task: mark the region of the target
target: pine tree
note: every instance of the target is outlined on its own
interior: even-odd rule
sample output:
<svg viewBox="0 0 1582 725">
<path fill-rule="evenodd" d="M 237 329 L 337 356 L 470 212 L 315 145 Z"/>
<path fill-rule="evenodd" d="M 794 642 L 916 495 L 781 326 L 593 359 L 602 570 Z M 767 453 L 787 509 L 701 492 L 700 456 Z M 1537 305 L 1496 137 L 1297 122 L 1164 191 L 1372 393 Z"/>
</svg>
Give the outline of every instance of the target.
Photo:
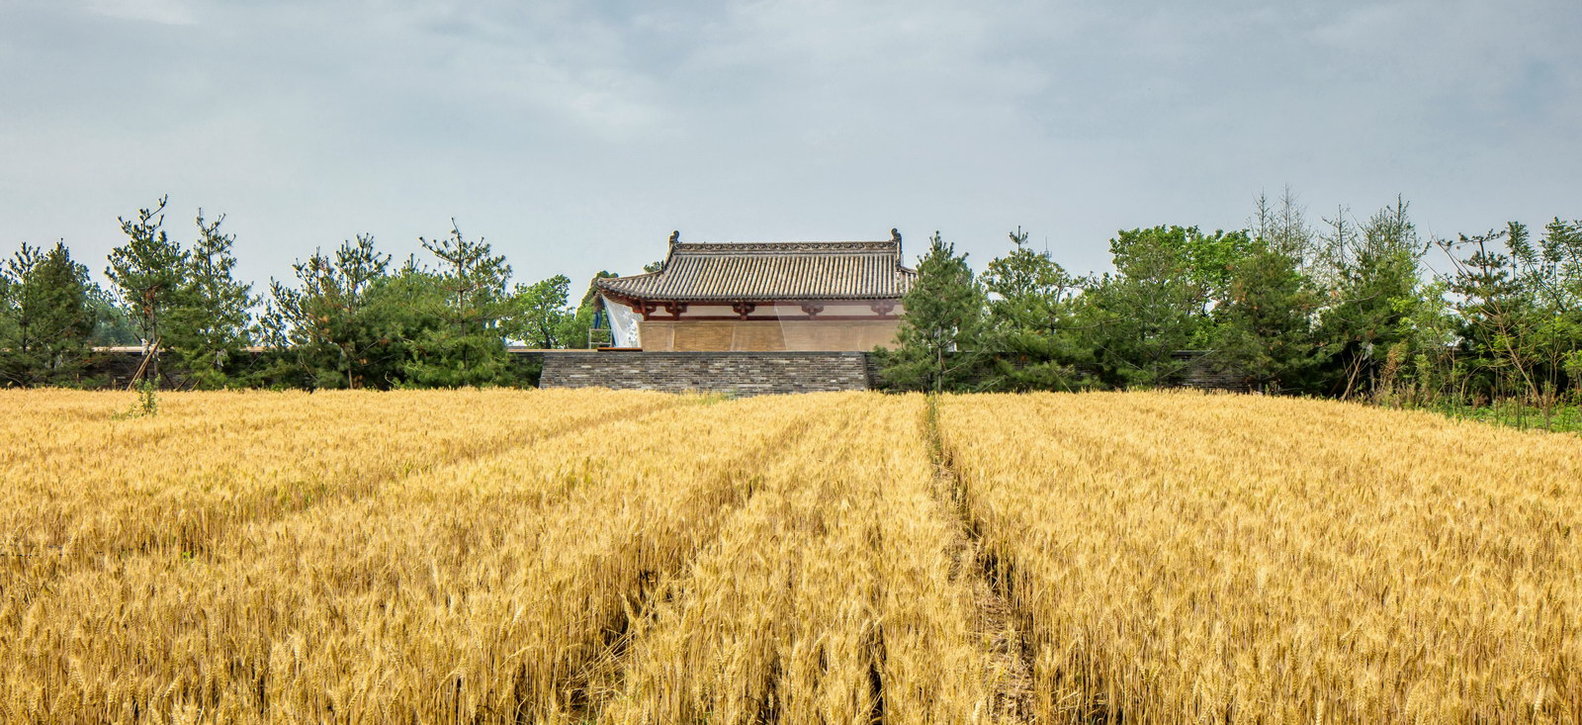
<svg viewBox="0 0 1582 725">
<path fill-rule="evenodd" d="M 1075 389 L 1084 384 L 1074 366 L 1079 355 L 1068 328 L 1075 296 L 1082 283 L 1052 259 L 1048 252 L 1035 252 L 1027 246 L 1028 234 L 1019 229 L 1008 236 L 1015 247 L 1011 252 L 988 263 L 981 279 L 989 298 L 983 346 L 992 356 L 993 373 L 988 379 L 989 387 L 1000 390 Z"/>
<path fill-rule="evenodd" d="M 251 284 L 236 281 L 233 272 L 236 262 L 232 250 L 234 236 L 222 233 L 220 229 L 224 216 L 207 223 L 200 209 L 196 221 L 200 236 L 187 253 L 178 302 L 168 316 L 167 346 L 181 359 L 185 371 L 198 388 L 221 388 L 228 380 L 226 368 L 248 342 L 248 332 L 252 306 L 257 299 L 251 294 Z"/>
<path fill-rule="evenodd" d="M 1511 222 L 1506 229 L 1473 236 L 1460 235 L 1457 242 L 1439 242 L 1456 270 L 1447 280 L 1449 290 L 1458 300 L 1455 306 L 1462 320 L 1462 341 L 1474 370 L 1488 375 L 1487 390 L 1493 397 L 1520 396 L 1536 401 L 1543 392 L 1537 370 L 1540 353 L 1537 332 L 1546 316 L 1533 295 L 1533 289 L 1519 276 L 1516 256 L 1500 247 L 1526 248 L 1528 232 L 1522 224 Z"/>
<path fill-rule="evenodd" d="M 437 258 L 439 265 L 433 274 L 444 294 L 445 305 L 442 324 L 427 329 L 413 342 L 413 357 L 405 370 L 410 379 L 420 385 L 446 387 L 492 384 L 499 381 L 507 366 L 504 338 L 501 322 L 509 313 L 504 289 L 512 271 L 502 255 L 495 255 L 486 240 L 467 240 L 453 221 L 451 234 L 436 240 L 420 239 L 421 246 Z"/>
<path fill-rule="evenodd" d="M 1320 357 L 1317 342 L 1313 334 L 1311 318 L 1319 303 L 1319 296 L 1308 278 L 1299 270 L 1296 258 L 1273 246 L 1266 246 L 1232 265 L 1232 276 L 1227 299 L 1215 308 L 1214 355 L 1229 369 L 1241 374 L 1255 389 L 1271 392 L 1287 389 L 1301 389 Z"/>
<path fill-rule="evenodd" d="M 139 210 L 136 220 L 120 219 L 121 229 L 128 239 L 127 243 L 112 250 L 106 273 L 136 324 L 144 344 L 144 360 L 132 382 L 145 377 L 158 381 L 159 375 L 159 356 L 168 326 L 167 316 L 180 302 L 183 291 L 183 276 L 188 264 L 188 254 L 161 229 L 168 197 L 162 197 L 154 208 Z"/>
<path fill-rule="evenodd" d="M 293 287 L 271 279 L 269 304 L 258 328 L 267 346 L 274 348 L 274 360 L 265 376 L 275 382 L 311 388 L 390 387 L 407 353 L 403 341 L 383 327 L 373 291 L 388 280 L 389 255 L 377 251 L 372 235 L 358 235 L 354 241 L 343 242 L 331 255 L 319 251 L 292 266 L 298 283 Z M 414 307 L 413 300 L 404 300 L 404 307 Z"/>
<path fill-rule="evenodd" d="M 58 242 L 53 248 L 46 250 L 26 244 L 0 267 L 0 383 L 22 386 L 78 384 L 90 354 L 89 338 L 93 331 L 95 318 L 89 299 L 90 284 L 86 267 L 72 260 L 64 243 Z"/>
<path fill-rule="evenodd" d="M 930 239 L 929 250 L 919 263 L 917 281 L 902 300 L 904 312 L 898 334 L 898 347 L 883 354 L 882 376 L 889 386 L 901 389 L 940 391 L 962 389 L 971 384 L 984 359 L 979 339 L 983 329 L 985 296 L 966 260 L 966 255 L 956 256 L 953 245 L 945 243 L 937 231 Z"/>
<path fill-rule="evenodd" d="M 1374 394 L 1392 349 L 1399 357 L 1417 352 L 1397 348 L 1412 336 L 1410 324 L 1414 305 L 1421 301 L 1420 259 L 1425 249 L 1408 214 L 1408 204 L 1399 198 L 1394 206 L 1384 208 L 1359 227 L 1347 221 L 1344 208 L 1333 220 L 1325 220 L 1331 229 L 1325 240 L 1327 272 L 1320 277 L 1329 279 L 1330 299 L 1319 316 L 1319 335 L 1325 341 L 1324 364 L 1320 372 L 1323 390 L 1343 398 Z"/>
</svg>

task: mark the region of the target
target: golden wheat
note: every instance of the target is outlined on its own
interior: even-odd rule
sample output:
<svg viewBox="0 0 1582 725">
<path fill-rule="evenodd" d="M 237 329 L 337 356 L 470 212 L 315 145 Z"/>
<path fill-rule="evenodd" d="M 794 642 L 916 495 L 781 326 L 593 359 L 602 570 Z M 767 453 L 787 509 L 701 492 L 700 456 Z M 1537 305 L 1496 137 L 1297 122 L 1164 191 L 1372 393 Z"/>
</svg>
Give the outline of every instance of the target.
<svg viewBox="0 0 1582 725">
<path fill-rule="evenodd" d="M 875 718 L 894 723 L 969 722 L 988 719 L 984 651 L 973 647 L 970 593 L 950 561 L 954 516 L 931 492 L 933 478 L 921 433 L 923 399 L 863 396 L 808 432 L 792 455 L 763 468 L 752 498 L 684 579 L 665 589 L 669 602 L 638 635 L 620 694 L 603 713 L 610 723 L 778 720 L 788 722 L 866 723 Z"/>
<path fill-rule="evenodd" d="M 946 399 L 940 413 L 945 450 L 965 478 L 970 512 L 1011 578 L 1014 603 L 1032 622 L 1036 676 L 1045 721 L 1177 722 L 1182 720 L 1400 722 L 1577 721 L 1582 718 L 1582 542 L 1572 528 L 1582 522 L 1582 448 L 1574 437 L 1538 435 L 1336 403 L 1272 398 L 1173 394 L 1100 394 Z"/>
<path fill-rule="evenodd" d="M 613 415 L 632 414 L 672 404 L 674 399 L 659 395 L 575 394 L 559 391 L 491 395 L 474 391 L 408 393 L 386 396 L 351 393 L 289 394 L 219 393 L 166 396 L 164 416 L 119 420 L 102 406 L 106 396 L 66 395 L 38 408 L 18 404 L 8 422 L 9 444 L 0 460 L 0 589 L 26 592 L 88 561 L 150 551 L 196 555 L 240 523 L 277 516 L 332 500 L 366 495 L 391 479 L 500 450 L 528 445 L 538 438 L 576 429 Z M 48 402 L 43 395 L 13 392 L 0 393 L 0 404 L 8 399 Z"/>
<path fill-rule="evenodd" d="M 25 703 L 39 703 L 49 718 L 157 718 L 380 719 L 394 712 L 415 713 L 424 720 L 478 717 L 499 720 L 547 710 L 576 691 L 579 669 L 605 649 L 604 638 L 653 577 L 679 565 L 741 493 L 743 464 L 799 423 L 771 402 L 746 402 L 727 417 L 700 405 L 617 419 L 577 436 L 561 436 L 389 481 L 372 495 L 343 499 L 247 523 L 196 555 L 158 551 L 102 560 L 96 568 L 68 574 L 20 606 L 0 644 L 0 659 L 21 666 L 0 674 L 0 690 Z M 680 461 L 664 455 L 678 439 L 706 447 Z"/>
<path fill-rule="evenodd" d="M 1582 722 L 1582 456 L 1578 437 L 1526 433 L 1343 404 L 1273 398 L 1154 393 L 943 397 L 831 394 L 729 400 L 607 391 L 169 394 L 155 418 L 115 419 L 128 395 L 0 391 L 0 721 L 369 722 L 1041 722 L 1113 721 Z"/>
</svg>

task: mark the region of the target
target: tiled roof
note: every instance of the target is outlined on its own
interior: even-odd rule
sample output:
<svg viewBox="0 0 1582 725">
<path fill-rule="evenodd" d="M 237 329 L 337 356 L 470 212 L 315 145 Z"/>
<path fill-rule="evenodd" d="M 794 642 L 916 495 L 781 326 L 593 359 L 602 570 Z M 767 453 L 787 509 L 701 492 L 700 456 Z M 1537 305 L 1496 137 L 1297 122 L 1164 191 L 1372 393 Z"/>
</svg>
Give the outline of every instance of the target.
<svg viewBox="0 0 1582 725">
<path fill-rule="evenodd" d="M 674 243 L 661 271 L 644 275 L 599 279 L 595 284 L 601 290 L 623 298 L 664 301 L 728 301 L 875 299 L 899 298 L 909 290 L 917 273 L 902 266 L 900 240 L 869 242 L 687 243 Z"/>
</svg>

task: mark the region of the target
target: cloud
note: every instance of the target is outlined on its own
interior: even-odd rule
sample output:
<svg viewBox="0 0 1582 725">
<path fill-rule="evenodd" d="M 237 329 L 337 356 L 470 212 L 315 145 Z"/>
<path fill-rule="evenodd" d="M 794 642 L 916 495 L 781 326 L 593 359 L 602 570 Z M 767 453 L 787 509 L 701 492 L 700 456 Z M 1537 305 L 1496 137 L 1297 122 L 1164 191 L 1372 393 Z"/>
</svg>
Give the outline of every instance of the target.
<svg viewBox="0 0 1582 725">
<path fill-rule="evenodd" d="M 698 2 L 454 0 L 241 0 L 60 3 L 12 0 L 1 25 L 0 243 L 62 237 L 92 258 L 116 241 L 114 218 L 169 191 L 178 206 L 232 212 L 246 275 L 283 274 L 292 258 L 365 230 L 396 246 L 443 231 L 450 216 L 503 246 L 522 275 L 582 277 L 597 268 L 629 269 L 652 259 L 674 227 L 693 240 L 879 236 L 896 224 L 913 240 L 937 228 L 980 261 L 1003 251 L 1005 231 L 1021 224 L 1075 270 L 1103 267 L 1106 240 L 1117 228 L 1164 223 L 1227 227 L 1244 223 L 1255 193 L 1291 183 L 1314 209 L 1382 204 L 1401 191 L 1437 230 L 1478 229 L 1509 219 L 1575 215 L 1573 170 L 1582 160 L 1571 126 L 1582 113 L 1582 49 L 1569 40 L 1582 22 L 1575 0 L 1395 0 L 1294 5 L 1232 0 L 1199 3 L 935 0 Z"/>
<path fill-rule="evenodd" d="M 89 12 L 104 16 L 121 19 L 150 22 L 167 25 L 192 25 L 197 22 L 190 4 L 182 0 L 88 0 L 85 7 Z"/>
</svg>

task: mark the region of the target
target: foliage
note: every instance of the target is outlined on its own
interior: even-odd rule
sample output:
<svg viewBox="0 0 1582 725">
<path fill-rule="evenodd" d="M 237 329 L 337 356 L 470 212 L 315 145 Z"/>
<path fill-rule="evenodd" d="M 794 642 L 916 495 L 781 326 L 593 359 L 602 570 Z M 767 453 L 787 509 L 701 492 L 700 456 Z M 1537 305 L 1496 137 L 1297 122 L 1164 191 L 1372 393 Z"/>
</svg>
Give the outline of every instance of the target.
<svg viewBox="0 0 1582 725">
<path fill-rule="evenodd" d="M 236 281 L 233 272 L 236 262 L 232 249 L 235 236 L 221 233 L 222 215 L 211 222 L 206 221 L 200 209 L 196 221 L 200 236 L 186 253 L 186 265 L 181 271 L 178 299 L 167 315 L 166 344 L 181 362 L 183 371 L 193 386 L 206 389 L 224 387 L 232 380 L 227 373 L 250 340 L 251 310 L 257 300 L 251 291 L 251 284 Z"/>
<path fill-rule="evenodd" d="M 1477 406 L 1457 404 L 1452 400 L 1446 399 L 1424 407 L 1450 417 L 1477 421 L 1522 429 L 1537 429 L 1555 432 L 1582 433 L 1582 405 L 1566 404 L 1553 407 L 1545 407 L 1518 400 L 1503 400 Z"/>
<path fill-rule="evenodd" d="M 468 240 L 453 222 L 451 234 L 435 240 L 420 238 L 421 245 L 437 259 L 437 268 L 432 272 L 419 268 L 412 268 L 409 278 L 440 291 L 443 304 L 428 310 L 438 315 L 438 323 L 421 328 L 411 337 L 411 354 L 403 370 L 412 384 L 424 387 L 450 387 L 487 385 L 499 382 L 507 366 L 502 321 L 510 313 L 505 291 L 511 270 L 503 255 L 496 255 L 484 239 Z"/>
<path fill-rule="evenodd" d="M 1551 412 L 1569 388 L 1574 398 L 1582 368 L 1582 274 L 1577 261 L 1582 245 L 1582 224 L 1555 219 L 1546 226 L 1544 236 L 1535 242 L 1526 226 L 1512 221 L 1503 229 L 1439 243 L 1454 267 L 1443 279 L 1448 290 L 1454 295 L 1462 362 L 1466 371 L 1464 385 L 1476 397 L 1492 400 L 1510 397 Z"/>
<path fill-rule="evenodd" d="M 417 300 L 410 300 L 405 313 L 374 304 L 373 289 L 387 277 L 390 256 L 377 251 L 372 235 L 361 235 L 343 243 L 330 255 L 317 250 L 310 258 L 293 263 L 296 287 L 271 279 L 270 300 L 259 328 L 266 345 L 276 351 L 276 358 L 263 377 L 270 382 L 311 389 L 328 388 L 389 387 L 399 382 L 398 374 L 406 356 L 404 340 L 391 334 L 389 318 L 422 313 L 425 306 Z"/>
<path fill-rule="evenodd" d="M 162 228 L 168 196 L 161 198 L 153 208 L 140 209 L 133 220 L 119 219 L 126 243 L 111 250 L 106 275 L 114 285 L 121 302 L 128 310 L 137 327 L 145 348 L 145 366 L 141 374 L 159 380 L 159 357 L 169 325 L 167 318 L 173 309 L 180 305 L 184 290 L 183 272 L 189 265 L 189 256 Z"/>
<path fill-rule="evenodd" d="M 1253 251 L 1253 241 L 1245 231 L 1203 233 L 1196 227 L 1172 226 L 1120 231 L 1109 245 L 1118 276 L 1153 284 L 1179 287 L 1185 299 L 1192 300 L 1204 315 L 1211 307 L 1224 299 L 1231 283 L 1233 266 Z"/>
<path fill-rule="evenodd" d="M 1414 337 L 1411 325 L 1421 304 L 1435 304 L 1422 296 L 1421 259 L 1427 245 L 1421 241 L 1408 214 L 1406 201 L 1398 199 L 1396 205 L 1382 209 L 1359 228 L 1348 220 L 1343 209 L 1334 219 L 1325 220 L 1331 230 L 1324 236 L 1326 268 L 1333 284 L 1319 313 L 1319 336 L 1325 341 L 1324 362 L 1315 391 L 1345 397 L 1375 394 L 1392 349 L 1399 359 L 1428 351 L 1401 348 Z"/>
<path fill-rule="evenodd" d="M 1217 231 L 1206 235 L 1195 227 L 1163 226 L 1121 232 L 1109 243 L 1117 272 L 1099 277 L 1086 292 L 1077 319 L 1083 346 L 1090 350 L 1101 381 L 1116 387 L 1151 387 L 1169 384 L 1185 366 L 1179 352 L 1206 348 L 1213 339 L 1210 310 L 1225 300 L 1230 291 L 1233 270 L 1252 251 L 1253 243 L 1246 233 Z"/>
<path fill-rule="evenodd" d="M 235 280 L 234 236 L 221 231 L 224 215 L 208 222 L 200 209 L 195 220 L 199 236 L 189 249 L 171 238 L 162 228 L 169 197 L 162 197 L 152 209 L 140 209 L 134 220 L 120 219 L 126 243 L 112 251 L 106 273 L 116 288 L 122 311 L 100 307 L 98 315 L 103 337 L 125 345 L 127 336 L 118 329 L 122 315 L 133 323 L 146 352 L 143 373 L 158 383 L 163 377 L 159 368 L 161 354 L 169 351 L 187 386 L 213 389 L 233 383 L 234 364 L 248 342 L 253 306 L 258 300 L 251 293 L 251 284 Z"/>
<path fill-rule="evenodd" d="M 905 312 L 897 336 L 898 346 L 881 354 L 882 364 L 881 374 L 888 385 L 901 390 L 958 390 L 970 384 L 984 359 L 980 345 L 984 322 L 985 293 L 966 262 L 966 255 L 955 256 L 954 245 L 947 244 L 937 232 L 930 238 L 930 248 L 919 263 L 916 281 L 902 301 Z"/>
<path fill-rule="evenodd" d="M 28 387 L 46 385 L 72 385 L 80 383 L 90 355 L 89 342 L 95 323 L 87 268 L 72 259 L 64 243 L 59 242 L 47 249 L 25 244 L 0 266 L 0 385 Z"/>
<path fill-rule="evenodd" d="M 1551 219 L 1540 234 L 1515 221 L 1486 233 L 1431 240 L 1420 235 L 1402 197 L 1359 223 L 1343 208 L 1314 228 L 1289 187 L 1277 200 L 1260 194 L 1246 230 L 1204 232 L 1197 226 L 1165 225 L 1119 231 L 1109 242 L 1113 271 L 1095 275 L 1074 275 L 1016 230 L 1009 252 L 989 261 L 979 277 L 936 232 L 905 307 L 895 349 L 874 352 L 888 386 L 903 390 L 1062 390 L 1170 386 L 1209 371 L 1249 388 L 1417 406 L 1512 403 L 1552 412 L 1582 400 L 1582 220 Z M 168 198 L 119 222 L 126 241 L 108 256 L 109 290 L 93 283 L 59 243 L 52 252 L 23 244 L 0 281 L 0 379 L 7 385 L 86 385 L 92 346 L 143 345 L 141 374 L 158 383 L 204 388 L 249 385 L 314 389 L 531 385 L 539 373 L 535 361 L 507 353 L 507 341 L 543 348 L 585 347 L 604 322 L 593 285 L 576 301 L 566 275 L 511 285 L 511 266 L 484 239 L 467 239 L 456 225 L 441 239 L 418 238 L 426 254 L 395 268 L 367 235 L 295 263 L 291 282 L 273 280 L 262 298 L 235 275 L 234 237 L 198 211 L 196 240 L 184 247 L 162 228 Z M 1425 254 L 1436 247 L 1449 267 L 1438 272 Z"/>
<path fill-rule="evenodd" d="M 1071 275 L 1046 252 L 1035 252 L 1026 246 L 1028 235 L 1019 229 L 1009 235 L 1014 247 L 1011 252 L 988 263 L 980 281 L 988 297 L 983 347 L 992 357 L 991 371 L 987 377 L 986 387 L 1001 390 L 1076 389 L 1084 384 L 1075 367 L 1082 357 L 1069 326 L 1082 280 Z"/>
<path fill-rule="evenodd" d="M 126 410 L 112 415 L 112 420 L 127 420 L 158 415 L 159 407 L 158 387 L 150 380 L 145 378 L 136 382 L 137 399 L 132 406 Z"/>
<path fill-rule="evenodd" d="M 1231 264 L 1227 298 L 1213 310 L 1212 352 L 1219 363 L 1245 377 L 1250 386 L 1262 391 L 1303 388 L 1316 363 L 1321 359 L 1318 341 L 1312 331 L 1312 317 L 1320 303 L 1320 296 L 1309 279 L 1299 271 L 1296 258 L 1272 246 L 1260 243 L 1255 250 Z"/>
<path fill-rule="evenodd" d="M 503 341 L 515 320 L 504 286 L 511 269 L 483 240 L 468 240 L 455 226 L 450 236 L 436 240 L 419 239 L 438 263 L 433 269 L 413 258 L 391 273 L 389 256 L 377 250 L 372 236 L 364 235 L 343 243 L 331 256 L 320 252 L 294 265 L 295 286 L 272 280 L 271 297 L 260 330 L 268 346 L 277 351 L 263 378 L 269 384 L 315 388 L 447 387 L 530 384 L 537 371 L 510 360 Z"/>
<path fill-rule="evenodd" d="M 577 330 L 578 311 L 568 307 L 570 279 L 563 275 L 557 275 L 530 285 L 518 284 L 508 300 L 510 311 L 506 329 L 507 337 L 521 341 L 530 348 L 549 349 L 577 346 L 579 334 L 584 334 L 587 327 Z"/>
</svg>

